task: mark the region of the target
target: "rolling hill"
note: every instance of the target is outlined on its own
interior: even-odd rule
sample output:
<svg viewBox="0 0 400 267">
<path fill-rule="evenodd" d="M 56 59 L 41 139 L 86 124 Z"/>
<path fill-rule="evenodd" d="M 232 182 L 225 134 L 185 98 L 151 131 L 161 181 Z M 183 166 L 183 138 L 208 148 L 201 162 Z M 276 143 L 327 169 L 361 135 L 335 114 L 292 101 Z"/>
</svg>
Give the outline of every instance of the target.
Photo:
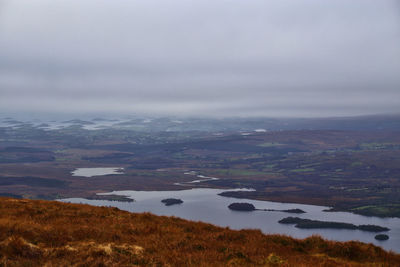
<svg viewBox="0 0 400 267">
<path fill-rule="evenodd" d="M 32 200 L 8 198 L 0 198 L 0 266 L 400 266 L 400 255 L 386 251 L 373 245 L 354 241 L 348 242 L 338 242 L 328 241 L 316 236 L 302 240 L 280 235 L 266 235 L 257 230 L 245 230 L 237 231 L 198 222 L 192 222 L 172 217 L 157 216 L 147 213 L 139 214 L 131 213 L 114 208 L 62 203 L 55 201 Z"/>
</svg>

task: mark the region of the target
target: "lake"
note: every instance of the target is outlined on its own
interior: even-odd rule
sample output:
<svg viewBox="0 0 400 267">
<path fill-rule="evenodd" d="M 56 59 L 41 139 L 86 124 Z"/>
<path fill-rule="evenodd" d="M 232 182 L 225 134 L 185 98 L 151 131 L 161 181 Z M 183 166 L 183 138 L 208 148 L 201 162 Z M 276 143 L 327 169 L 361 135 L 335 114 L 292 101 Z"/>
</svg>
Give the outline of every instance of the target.
<svg viewBox="0 0 400 267">
<path fill-rule="evenodd" d="M 99 176 L 115 174 L 122 174 L 123 172 L 123 168 L 119 167 L 102 167 L 98 168 L 78 168 L 71 172 L 72 176 L 77 176 L 88 177 Z"/>
<path fill-rule="evenodd" d="M 367 217 L 346 212 L 323 212 L 329 207 L 311 205 L 295 204 L 232 198 L 219 196 L 219 193 L 232 190 L 223 189 L 195 188 L 195 189 L 171 191 L 116 191 L 104 194 L 126 195 L 136 201 L 130 203 L 124 202 L 97 200 L 90 200 L 79 198 L 68 198 L 60 201 L 75 203 L 84 203 L 99 206 L 111 206 L 131 212 L 149 212 L 158 215 L 174 216 L 194 221 L 202 221 L 225 227 L 227 226 L 233 229 L 259 229 L 268 234 L 284 234 L 299 238 L 304 238 L 317 233 L 327 239 L 341 241 L 356 240 L 377 245 L 389 250 L 400 252 L 400 218 L 392 218 Z M 357 230 L 313 229 L 299 229 L 291 225 L 278 224 L 279 220 L 288 216 L 327 221 L 334 221 L 352 223 L 357 225 L 364 224 L 373 224 L 388 227 L 390 231 L 384 233 L 389 235 L 390 239 L 386 241 L 378 241 L 373 238 L 377 233 L 365 232 Z M 282 210 L 298 208 L 304 210 L 305 214 L 295 214 L 272 211 L 261 211 L 243 212 L 230 210 L 226 207 L 233 202 L 245 202 L 252 203 L 257 209 L 271 209 Z M 177 205 L 166 206 L 160 201 L 166 198 L 175 198 L 182 199 L 185 203 Z M 248 189 L 233 189 L 237 190 L 250 190 Z"/>
</svg>

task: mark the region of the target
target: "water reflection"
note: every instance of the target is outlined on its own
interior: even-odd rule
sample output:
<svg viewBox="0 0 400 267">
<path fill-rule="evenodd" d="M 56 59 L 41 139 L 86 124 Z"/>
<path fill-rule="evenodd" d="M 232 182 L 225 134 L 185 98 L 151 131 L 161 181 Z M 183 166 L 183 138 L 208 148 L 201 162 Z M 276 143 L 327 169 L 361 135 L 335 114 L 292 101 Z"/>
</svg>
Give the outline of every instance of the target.
<svg viewBox="0 0 400 267">
<path fill-rule="evenodd" d="M 400 219 L 396 218 L 388 218 L 368 217 L 345 212 L 323 212 L 329 207 L 310 205 L 283 203 L 253 200 L 247 200 L 219 196 L 218 194 L 228 190 L 218 189 L 195 188 L 195 189 L 174 191 L 116 191 L 105 194 L 127 195 L 136 201 L 131 203 L 123 202 L 96 200 L 90 200 L 79 198 L 64 199 L 63 201 L 77 203 L 84 203 L 101 206 L 114 206 L 127 211 L 136 212 L 150 212 L 157 215 L 175 216 L 190 220 L 206 222 L 225 227 L 227 226 L 233 229 L 242 229 L 247 228 L 260 229 L 265 233 L 274 233 L 285 234 L 300 238 L 304 238 L 314 234 L 318 234 L 328 239 L 341 241 L 356 240 L 368 243 L 373 243 L 386 249 L 400 252 Z M 303 210 L 307 213 L 301 214 L 295 214 L 296 217 L 327 221 L 334 221 L 352 223 L 357 225 L 364 224 L 373 224 L 387 227 L 391 229 L 387 234 L 391 237 L 389 240 L 381 242 L 374 239 L 375 233 L 365 232 L 357 230 L 315 229 L 300 229 L 296 228 L 292 225 L 285 225 L 277 223 L 280 219 L 294 215 L 288 213 L 272 211 L 263 211 L 243 212 L 230 210 L 226 207 L 233 202 L 245 202 L 252 203 L 257 209 L 267 209 L 284 210 L 298 208 Z M 184 204 L 176 205 L 166 207 L 161 200 L 166 198 L 176 198 L 184 200 Z M 235 191 L 242 190 L 252 190 L 250 189 L 235 189 Z"/>
<path fill-rule="evenodd" d="M 114 174 L 122 174 L 124 169 L 119 167 L 101 167 L 99 168 L 78 168 L 71 172 L 72 176 L 78 176 L 87 177 L 100 176 Z"/>
</svg>

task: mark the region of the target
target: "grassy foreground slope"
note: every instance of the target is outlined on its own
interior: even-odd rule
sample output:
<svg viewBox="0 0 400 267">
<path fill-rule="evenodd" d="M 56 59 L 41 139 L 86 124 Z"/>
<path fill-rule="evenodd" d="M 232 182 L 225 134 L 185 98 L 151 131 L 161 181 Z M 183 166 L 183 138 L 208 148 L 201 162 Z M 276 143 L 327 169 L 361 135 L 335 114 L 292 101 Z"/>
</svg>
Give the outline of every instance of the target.
<svg viewBox="0 0 400 267">
<path fill-rule="evenodd" d="M 135 214 L 112 208 L 62 203 L 53 201 L 24 200 L 8 198 L 0 198 L 0 266 L 169 266 L 400 266 L 400 255 L 385 251 L 375 246 L 358 242 L 336 242 L 326 241 L 316 236 L 301 240 L 279 235 L 265 235 L 257 230 L 246 230 L 236 231 L 204 223 L 190 222 L 182 219 L 156 216 L 149 214 Z"/>
</svg>

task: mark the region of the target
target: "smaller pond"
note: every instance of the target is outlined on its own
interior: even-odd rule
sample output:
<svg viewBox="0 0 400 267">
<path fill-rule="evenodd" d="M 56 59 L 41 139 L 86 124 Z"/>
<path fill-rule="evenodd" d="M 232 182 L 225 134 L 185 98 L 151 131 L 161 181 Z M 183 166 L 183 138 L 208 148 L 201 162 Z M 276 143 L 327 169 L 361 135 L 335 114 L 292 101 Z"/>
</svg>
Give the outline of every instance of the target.
<svg viewBox="0 0 400 267">
<path fill-rule="evenodd" d="M 191 172 L 185 172 L 184 174 L 188 175 L 192 175 L 197 177 L 201 179 L 194 180 L 187 182 L 178 183 L 174 183 L 174 185 L 185 186 L 189 186 L 191 184 L 195 184 L 204 182 L 208 181 L 212 181 L 219 180 L 220 178 L 204 176 L 205 175 L 199 175 L 195 172 L 193 171 L 189 171 Z"/>
<path fill-rule="evenodd" d="M 123 174 L 123 172 L 124 168 L 118 167 L 101 167 L 97 168 L 78 168 L 71 172 L 72 176 L 91 177 L 95 176 L 99 176 L 115 174 Z"/>
</svg>

